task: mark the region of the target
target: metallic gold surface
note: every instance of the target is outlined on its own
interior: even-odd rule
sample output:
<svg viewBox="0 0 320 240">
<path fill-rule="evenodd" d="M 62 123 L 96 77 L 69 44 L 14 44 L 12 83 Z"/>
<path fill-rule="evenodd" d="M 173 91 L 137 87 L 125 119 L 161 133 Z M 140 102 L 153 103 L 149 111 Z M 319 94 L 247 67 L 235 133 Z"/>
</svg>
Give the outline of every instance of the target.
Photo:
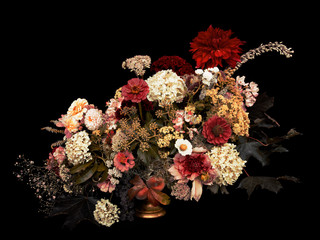
<svg viewBox="0 0 320 240">
<path fill-rule="evenodd" d="M 136 210 L 135 214 L 137 217 L 144 218 L 156 218 L 164 216 L 166 213 L 165 209 L 160 206 L 161 205 L 155 206 L 150 203 L 151 202 L 146 201 L 142 201 L 136 208 L 135 210 Z"/>
</svg>

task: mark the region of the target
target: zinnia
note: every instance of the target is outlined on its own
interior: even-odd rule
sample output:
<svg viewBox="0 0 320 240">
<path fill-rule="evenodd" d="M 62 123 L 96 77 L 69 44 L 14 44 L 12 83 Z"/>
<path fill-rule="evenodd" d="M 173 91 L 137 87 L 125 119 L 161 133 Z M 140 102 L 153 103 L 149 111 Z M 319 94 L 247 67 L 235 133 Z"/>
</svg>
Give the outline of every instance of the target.
<svg viewBox="0 0 320 240">
<path fill-rule="evenodd" d="M 208 121 L 204 123 L 202 133 L 209 143 L 211 143 L 215 145 L 221 145 L 227 142 L 230 137 L 232 133 L 230 125 L 227 122 L 224 118 L 216 116 L 212 116 Z"/>
<path fill-rule="evenodd" d="M 134 167 L 135 163 L 133 160 L 134 160 L 134 156 L 127 150 L 126 151 L 117 153 L 114 159 L 114 166 L 119 170 L 122 172 L 125 172 Z"/>
<path fill-rule="evenodd" d="M 190 45 L 191 47 L 190 51 L 193 53 L 193 59 L 195 59 L 197 64 L 197 68 L 202 68 L 202 69 L 215 67 L 218 65 L 222 67 L 222 59 L 229 65 L 234 68 L 237 62 L 240 62 L 240 57 L 239 53 L 243 52 L 239 46 L 244 44 L 244 41 L 240 41 L 237 37 L 233 38 L 230 38 L 232 34 L 232 30 L 225 31 L 218 28 L 213 28 L 211 24 L 206 31 L 199 32 L 197 37 L 194 38 Z"/>
<path fill-rule="evenodd" d="M 128 81 L 128 84 L 122 87 L 122 95 L 124 98 L 124 100 L 129 101 L 129 100 L 136 103 L 140 103 L 141 101 L 146 99 L 147 95 L 149 92 L 149 87 L 147 83 L 143 80 L 138 78 L 133 78 Z"/>
</svg>

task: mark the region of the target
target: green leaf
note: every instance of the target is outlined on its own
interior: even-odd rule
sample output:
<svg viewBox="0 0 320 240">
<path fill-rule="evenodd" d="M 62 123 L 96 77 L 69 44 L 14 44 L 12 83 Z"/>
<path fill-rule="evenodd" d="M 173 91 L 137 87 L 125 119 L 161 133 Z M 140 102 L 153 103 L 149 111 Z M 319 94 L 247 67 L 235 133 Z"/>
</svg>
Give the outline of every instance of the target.
<svg viewBox="0 0 320 240">
<path fill-rule="evenodd" d="M 80 172 L 84 170 L 91 165 L 94 161 L 95 160 L 92 160 L 84 164 L 80 164 L 76 165 L 70 169 L 70 173 L 73 174 Z"/>
<path fill-rule="evenodd" d="M 88 220 L 96 224 L 97 223 L 94 218 L 93 212 L 95 208 L 97 201 L 94 197 L 86 197 L 81 195 L 75 196 L 68 196 L 60 195 L 56 200 L 53 208 L 49 215 L 50 217 L 60 215 L 67 215 L 66 219 L 63 226 L 69 228 L 70 230 L 74 229 L 77 224 L 84 220 Z"/>
<path fill-rule="evenodd" d="M 252 193 L 257 187 L 261 187 L 261 189 L 265 189 L 271 191 L 277 194 L 282 187 L 281 183 L 279 182 L 277 178 L 272 177 L 256 176 L 251 176 L 244 178 L 240 183 L 238 187 L 239 188 L 246 189 L 247 191 L 248 197 L 249 199 Z"/>
<path fill-rule="evenodd" d="M 263 166 L 268 165 L 270 161 L 269 156 L 271 153 L 272 152 L 262 151 L 263 145 L 260 145 L 262 144 L 256 141 L 248 141 L 248 138 L 244 137 L 239 137 L 239 145 L 237 146 L 237 150 L 239 151 L 241 159 L 248 161 L 250 157 L 252 157 L 258 160 Z"/>
<path fill-rule="evenodd" d="M 98 166 L 97 162 L 95 162 L 92 168 L 90 168 L 85 171 L 84 171 L 78 175 L 75 179 L 75 184 L 77 185 L 85 182 L 91 178 L 96 171 L 98 167 Z"/>
</svg>

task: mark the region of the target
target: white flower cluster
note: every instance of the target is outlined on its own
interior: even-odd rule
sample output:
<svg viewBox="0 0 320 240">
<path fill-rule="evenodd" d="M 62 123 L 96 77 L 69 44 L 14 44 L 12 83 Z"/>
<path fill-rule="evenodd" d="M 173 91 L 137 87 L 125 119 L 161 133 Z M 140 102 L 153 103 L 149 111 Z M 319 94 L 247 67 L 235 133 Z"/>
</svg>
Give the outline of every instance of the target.
<svg viewBox="0 0 320 240">
<path fill-rule="evenodd" d="M 96 130 L 102 125 L 103 121 L 101 111 L 102 110 L 94 109 L 95 108 L 88 110 L 85 116 L 84 122 L 86 127 L 90 130 L 92 131 Z"/>
<path fill-rule="evenodd" d="M 119 184 L 119 180 L 122 176 L 121 170 L 120 172 L 115 166 L 114 168 L 113 160 L 107 160 L 105 163 L 108 168 L 108 173 L 110 177 L 110 182 L 112 185 L 116 185 Z M 115 154 L 113 152 L 112 156 L 114 157 Z"/>
<path fill-rule="evenodd" d="M 220 185 L 232 185 L 238 178 L 241 175 L 243 167 L 245 166 L 246 161 L 243 161 L 239 156 L 239 152 L 235 149 L 236 145 L 229 143 L 227 143 L 221 146 L 216 146 L 212 148 L 208 155 L 211 161 L 213 168 L 216 169 L 219 174 L 216 179 L 216 183 Z"/>
<path fill-rule="evenodd" d="M 87 132 L 86 131 L 82 131 L 73 135 L 71 138 L 67 139 L 65 150 L 66 154 L 67 154 L 68 160 L 72 165 L 82 164 L 91 160 L 92 158 L 91 154 L 88 147 L 89 147 L 91 143 L 90 138 Z"/>
<path fill-rule="evenodd" d="M 198 69 L 194 72 L 198 75 L 202 77 L 202 80 L 203 84 L 208 85 L 206 86 L 212 87 L 213 84 L 217 83 L 218 79 L 218 75 L 219 71 L 218 67 L 213 67 L 215 68 L 209 68 L 204 70 L 200 69 Z"/>
<path fill-rule="evenodd" d="M 108 199 L 102 199 L 99 201 L 97 201 L 97 203 L 95 206 L 95 211 L 93 212 L 95 220 L 100 224 L 109 227 L 115 223 L 115 222 L 119 222 L 119 215 L 120 211 L 118 207 L 110 202 Z"/>
<path fill-rule="evenodd" d="M 185 96 L 187 91 L 187 88 L 183 79 L 179 77 L 176 73 L 171 70 L 162 70 L 147 79 L 146 81 L 149 87 L 149 92 L 146 98 L 150 101 L 158 101 L 161 108 L 174 102 L 181 102 Z"/>
</svg>

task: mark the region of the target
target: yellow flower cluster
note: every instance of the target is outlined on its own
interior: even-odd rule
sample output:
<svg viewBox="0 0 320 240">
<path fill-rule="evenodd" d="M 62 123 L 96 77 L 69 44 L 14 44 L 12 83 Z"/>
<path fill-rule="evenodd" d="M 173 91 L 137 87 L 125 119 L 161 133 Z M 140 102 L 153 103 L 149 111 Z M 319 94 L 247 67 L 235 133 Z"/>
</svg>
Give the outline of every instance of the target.
<svg viewBox="0 0 320 240">
<path fill-rule="evenodd" d="M 169 126 L 165 126 L 159 129 L 159 131 L 160 135 L 157 141 L 159 148 L 169 147 L 171 140 L 178 139 L 183 139 L 183 134 L 180 133 L 176 131 L 175 130 L 173 127 Z"/>
<path fill-rule="evenodd" d="M 213 106 L 210 112 L 212 115 L 216 115 L 225 119 L 230 124 L 234 134 L 238 136 L 248 136 L 249 134 L 250 122 L 248 114 L 243 108 L 243 104 L 242 100 L 238 95 L 234 95 L 229 98 L 227 98 L 217 92 L 220 90 L 218 89 L 212 89 L 207 91 L 206 95 L 211 97 Z"/>
</svg>

